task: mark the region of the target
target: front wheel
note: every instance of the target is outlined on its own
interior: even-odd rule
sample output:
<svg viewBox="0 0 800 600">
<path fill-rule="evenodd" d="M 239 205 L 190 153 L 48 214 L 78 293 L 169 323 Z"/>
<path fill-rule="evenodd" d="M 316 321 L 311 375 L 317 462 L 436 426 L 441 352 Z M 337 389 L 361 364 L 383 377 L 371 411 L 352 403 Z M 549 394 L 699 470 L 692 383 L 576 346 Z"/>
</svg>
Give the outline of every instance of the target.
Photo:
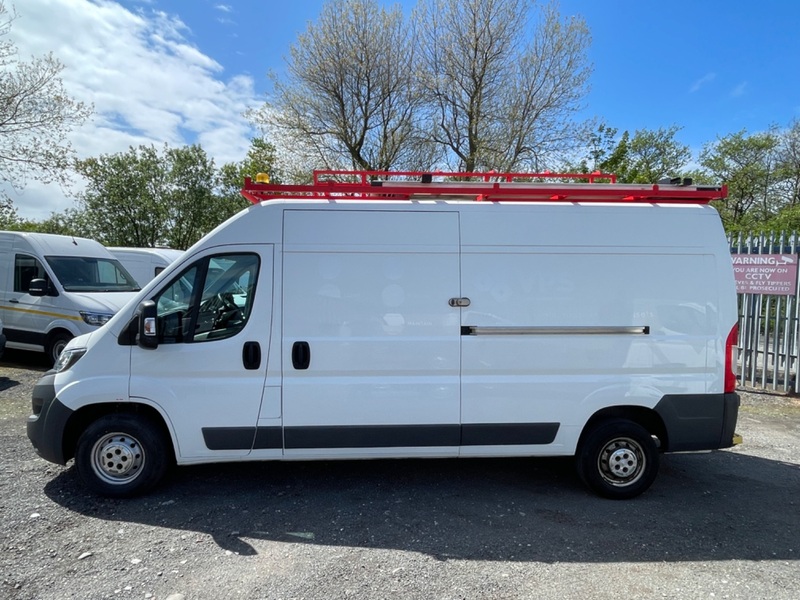
<svg viewBox="0 0 800 600">
<path fill-rule="evenodd" d="M 163 478 L 169 464 L 169 450 L 168 443 L 163 433 L 151 420 L 138 415 L 112 414 L 100 418 L 89 426 L 79 438 L 75 458 L 75 465 L 80 476 L 88 488 L 99 495 L 118 498 L 139 495 L 151 489 Z"/>
<path fill-rule="evenodd" d="M 657 476 L 659 464 L 659 453 L 655 442 L 648 431 L 633 421 L 619 419 L 600 422 L 590 431 L 581 445 L 576 456 L 578 471 L 585 484 L 600 496 L 613 499 L 628 499 L 639 495 L 649 488 Z"/>
<path fill-rule="evenodd" d="M 68 343 L 73 337 L 69 332 L 60 331 L 51 335 L 48 340 L 45 349 L 46 354 L 51 366 L 55 364 L 61 354 Z"/>
</svg>

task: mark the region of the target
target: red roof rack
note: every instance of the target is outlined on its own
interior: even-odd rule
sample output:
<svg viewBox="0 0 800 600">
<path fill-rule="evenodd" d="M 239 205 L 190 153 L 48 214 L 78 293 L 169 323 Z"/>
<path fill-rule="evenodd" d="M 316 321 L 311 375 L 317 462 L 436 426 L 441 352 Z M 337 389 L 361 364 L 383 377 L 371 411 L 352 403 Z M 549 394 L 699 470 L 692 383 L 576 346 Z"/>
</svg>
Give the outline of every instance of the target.
<svg viewBox="0 0 800 600">
<path fill-rule="evenodd" d="M 331 200 L 429 200 L 440 199 L 480 201 L 563 202 L 616 202 L 704 204 L 727 197 L 727 186 L 693 186 L 690 180 L 671 180 L 654 184 L 617 184 L 615 175 L 600 173 L 557 173 L 434 172 L 344 171 L 334 170 L 314 171 L 313 184 L 279 184 L 255 182 L 247 177 L 241 194 L 254 204 L 266 200 L 292 198 Z"/>
</svg>

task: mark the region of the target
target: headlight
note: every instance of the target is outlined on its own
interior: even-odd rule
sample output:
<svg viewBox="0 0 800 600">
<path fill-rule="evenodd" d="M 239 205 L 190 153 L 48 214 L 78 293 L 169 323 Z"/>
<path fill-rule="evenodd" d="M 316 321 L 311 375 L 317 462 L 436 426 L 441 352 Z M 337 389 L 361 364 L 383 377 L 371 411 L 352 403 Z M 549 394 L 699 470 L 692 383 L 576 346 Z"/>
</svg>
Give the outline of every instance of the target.
<svg viewBox="0 0 800 600">
<path fill-rule="evenodd" d="M 80 314 L 83 319 L 87 324 L 96 326 L 100 326 L 104 324 L 110 320 L 114 315 L 107 313 L 97 313 L 81 311 Z"/>
<path fill-rule="evenodd" d="M 59 356 L 53 368 L 57 373 L 68 370 L 86 353 L 87 349 L 85 348 L 67 348 Z"/>
</svg>

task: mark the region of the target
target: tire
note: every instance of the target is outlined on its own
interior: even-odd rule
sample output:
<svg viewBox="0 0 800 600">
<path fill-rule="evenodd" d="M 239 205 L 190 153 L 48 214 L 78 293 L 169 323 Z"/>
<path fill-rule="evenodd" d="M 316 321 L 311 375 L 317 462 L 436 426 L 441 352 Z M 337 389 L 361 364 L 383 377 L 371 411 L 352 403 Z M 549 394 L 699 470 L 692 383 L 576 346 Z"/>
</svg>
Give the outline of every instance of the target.
<svg viewBox="0 0 800 600">
<path fill-rule="evenodd" d="M 85 485 L 96 494 L 109 497 L 124 498 L 143 494 L 158 484 L 165 474 L 170 463 L 171 449 L 165 435 L 151 420 L 138 415 L 122 414 L 111 414 L 100 418 L 89 425 L 79 438 L 76 450 L 75 463 L 78 472 Z"/>
<path fill-rule="evenodd" d="M 45 349 L 46 354 L 51 366 L 55 364 L 59 356 L 67 344 L 74 336 L 66 332 L 57 332 L 49 337 Z"/>
<path fill-rule="evenodd" d="M 585 484 L 598 495 L 612 499 L 629 499 L 640 495 L 650 487 L 657 476 L 660 457 L 657 446 L 650 433 L 643 427 L 632 421 L 620 419 L 600 422 L 590 430 L 580 447 L 576 456 L 578 472 Z"/>
</svg>

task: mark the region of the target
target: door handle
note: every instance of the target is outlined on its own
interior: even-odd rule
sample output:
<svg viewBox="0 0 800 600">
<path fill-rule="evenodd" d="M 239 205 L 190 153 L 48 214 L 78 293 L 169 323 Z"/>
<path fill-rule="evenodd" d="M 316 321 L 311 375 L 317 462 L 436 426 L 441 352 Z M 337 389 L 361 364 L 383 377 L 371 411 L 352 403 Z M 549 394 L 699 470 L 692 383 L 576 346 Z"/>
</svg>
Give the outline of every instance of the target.
<svg viewBox="0 0 800 600">
<path fill-rule="evenodd" d="M 12 303 L 18 304 L 19 302 L 19 300 L 14 298 L 15 299 L 10 299 L 9 302 Z"/>
<path fill-rule="evenodd" d="M 260 346 L 258 342 L 250 341 L 244 344 L 242 352 L 242 359 L 245 370 L 256 370 L 260 368 L 261 354 Z"/>
<path fill-rule="evenodd" d="M 292 359 L 293 367 L 297 370 L 305 370 L 309 368 L 311 358 L 310 347 L 308 343 L 304 341 L 294 342 L 292 349 Z"/>
</svg>

